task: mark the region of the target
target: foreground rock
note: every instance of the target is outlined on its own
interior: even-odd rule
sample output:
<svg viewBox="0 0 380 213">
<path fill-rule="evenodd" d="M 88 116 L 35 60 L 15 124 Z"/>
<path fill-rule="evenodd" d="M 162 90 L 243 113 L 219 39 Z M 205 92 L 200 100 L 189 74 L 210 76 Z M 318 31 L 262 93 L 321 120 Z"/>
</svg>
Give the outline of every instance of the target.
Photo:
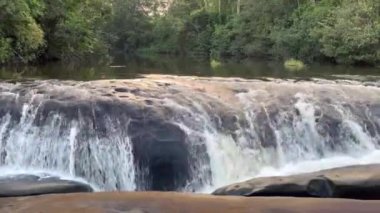
<svg viewBox="0 0 380 213">
<path fill-rule="evenodd" d="M 74 181 L 64 180 L 57 177 L 50 177 L 42 178 L 38 176 L 32 175 L 18 175 L 16 176 L 4 177 L 0 177 L 0 197 L 6 197 L 27 196 L 49 194 L 74 193 L 83 192 L 93 192 L 92 187 L 86 184 Z"/>
<path fill-rule="evenodd" d="M 98 193 L 82 194 L 52 195 L 36 197 L 16 198 L 12 198 L 0 199 L 0 212 L 25 213 L 32 213 L 37 212 L 41 213 L 50 212 L 61 213 L 59 212 L 82 213 L 88 212 L 95 213 L 107 212 L 150 213 L 174 213 L 178 212 L 195 213 L 231 212 L 248 213 L 256 212 L 271 213 L 318 213 L 322 212 L 347 213 L 377 213 L 380 208 L 380 201 L 359 201 L 347 200 L 325 199 L 274 198 L 260 198 L 224 197 L 171 193 L 146 192 L 148 193 Z"/>
<path fill-rule="evenodd" d="M 281 196 L 304 197 L 346 198 L 361 199 L 380 199 L 380 164 L 375 164 L 373 165 L 352 166 L 321 171 L 313 173 L 303 174 L 284 177 L 269 177 L 257 178 L 221 188 L 212 193 L 215 195 L 230 195 L 253 196 Z"/>
</svg>

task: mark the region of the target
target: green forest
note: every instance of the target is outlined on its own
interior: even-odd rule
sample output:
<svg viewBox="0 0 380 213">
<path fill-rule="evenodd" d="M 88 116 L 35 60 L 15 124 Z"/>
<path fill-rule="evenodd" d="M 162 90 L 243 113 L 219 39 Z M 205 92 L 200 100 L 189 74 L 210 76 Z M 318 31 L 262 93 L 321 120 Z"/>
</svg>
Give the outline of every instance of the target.
<svg viewBox="0 0 380 213">
<path fill-rule="evenodd" d="M 341 64 L 376 66 L 380 64 L 380 0 L 0 0 L 0 63 L 39 63 L 54 60 L 74 60 L 90 56 L 103 56 L 116 53 L 129 54 L 170 54 L 191 57 L 209 59 L 262 57 L 268 59 L 286 60 L 292 58 L 308 63 L 319 61 Z"/>
</svg>

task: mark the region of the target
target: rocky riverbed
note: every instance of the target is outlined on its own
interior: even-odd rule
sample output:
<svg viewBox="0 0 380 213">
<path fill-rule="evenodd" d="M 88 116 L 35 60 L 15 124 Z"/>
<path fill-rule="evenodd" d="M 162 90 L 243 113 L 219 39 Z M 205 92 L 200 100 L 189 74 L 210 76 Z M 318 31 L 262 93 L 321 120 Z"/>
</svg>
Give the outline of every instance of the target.
<svg viewBox="0 0 380 213">
<path fill-rule="evenodd" d="M 91 193 L 73 193 L 77 192 L 92 192 L 90 186 L 76 182 L 71 182 L 52 178 L 44 180 L 39 180 L 34 176 L 20 176 L 0 182 L 1 197 L 6 194 L 9 198 L 0 198 L 0 212 L 10 212 L 14 213 L 33 212 L 118 212 L 141 213 L 203 212 L 207 213 L 214 212 L 255 212 L 272 213 L 337 212 L 348 213 L 361 212 L 376 213 L 380 207 L 380 165 L 364 165 L 339 168 L 304 174 L 282 177 L 269 177 L 257 178 L 218 189 L 212 195 L 166 192 L 125 192 Z M 39 195 L 41 196 L 15 197 L 21 195 Z M 71 193 L 69 194 L 42 195 L 53 193 Z M 241 196 L 216 196 L 218 195 L 243 195 Z M 352 198 L 350 199 L 336 199 L 338 198 Z"/>
<path fill-rule="evenodd" d="M 162 76 L 145 76 L 145 78 L 128 80 L 106 80 L 86 82 L 50 80 L 15 82 L 0 82 L 0 177 L 4 168 L 10 170 L 33 171 L 22 176 L 0 180 L 0 195 L 10 198 L 0 198 L 0 212 L 227 212 L 359 212 L 378 212 L 379 207 L 380 177 L 380 121 L 380 90 L 378 82 L 372 82 L 319 80 L 305 81 L 267 79 L 258 80 Z M 282 176 L 257 178 L 218 189 L 213 195 L 143 192 L 133 191 L 173 191 L 198 193 L 262 175 L 269 176 Z M 47 173 L 60 174 L 71 177 L 65 181 L 58 177 L 42 178 L 30 174 L 40 170 Z M 106 193 L 74 194 L 94 191 L 91 186 Z M 364 165 L 330 170 L 322 170 L 350 165 Z M 69 179 L 84 179 L 89 185 Z M 228 195 L 241 195 L 234 198 Z M 335 198 L 352 198 L 347 200 Z"/>
</svg>

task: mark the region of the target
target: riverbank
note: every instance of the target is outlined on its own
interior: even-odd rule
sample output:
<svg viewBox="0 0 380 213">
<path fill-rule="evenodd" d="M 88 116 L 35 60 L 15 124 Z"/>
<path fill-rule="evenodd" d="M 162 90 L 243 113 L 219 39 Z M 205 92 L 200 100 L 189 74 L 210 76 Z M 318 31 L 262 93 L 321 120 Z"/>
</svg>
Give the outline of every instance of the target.
<svg viewBox="0 0 380 213">
<path fill-rule="evenodd" d="M 305 213 L 336 212 L 353 213 L 357 212 L 368 213 L 377 212 L 380 208 L 380 201 L 339 200 L 337 199 L 310 199 L 288 198 L 260 198 L 220 197 L 204 195 L 173 193 L 145 192 L 138 192 L 136 193 L 103 193 L 81 194 L 53 195 L 34 197 L 27 197 L 0 199 L 0 212 L 10 212 L 14 213 L 33 212 L 37 212 L 41 213 L 48 212 L 62 213 L 64 212 L 79 213 L 92 212 L 90 213 L 100 212 L 156 213 L 161 212 L 169 213 L 184 212 L 208 213 L 215 212 L 238 212 L 242 213 L 247 212 L 282 213 Z"/>
</svg>

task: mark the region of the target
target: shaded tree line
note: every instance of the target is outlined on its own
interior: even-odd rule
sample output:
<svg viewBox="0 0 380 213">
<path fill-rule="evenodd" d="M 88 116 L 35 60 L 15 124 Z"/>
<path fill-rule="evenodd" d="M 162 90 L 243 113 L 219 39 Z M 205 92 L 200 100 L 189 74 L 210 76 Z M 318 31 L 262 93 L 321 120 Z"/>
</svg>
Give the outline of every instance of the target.
<svg viewBox="0 0 380 213">
<path fill-rule="evenodd" d="M 24 63 L 54 60 L 74 60 L 89 56 L 97 55 L 101 56 L 113 51 L 117 46 L 117 50 L 132 52 L 143 43 L 144 37 L 149 34 L 151 17 L 148 13 L 148 8 L 153 8 L 153 1 L 145 0 L 0 0 L 0 63 L 13 62 L 20 62 Z"/>
<path fill-rule="evenodd" d="M 173 54 L 201 58 L 248 57 L 257 57 L 281 59 L 295 58 L 306 62 L 327 61 L 343 64 L 355 64 L 378 65 L 380 61 L 380 0 L 374 0 L 79 0 L 0 0 L 0 63 L 45 61 L 54 59 L 69 60 L 92 55 L 104 55 L 115 52 L 132 54 L 143 53 Z"/>
</svg>

